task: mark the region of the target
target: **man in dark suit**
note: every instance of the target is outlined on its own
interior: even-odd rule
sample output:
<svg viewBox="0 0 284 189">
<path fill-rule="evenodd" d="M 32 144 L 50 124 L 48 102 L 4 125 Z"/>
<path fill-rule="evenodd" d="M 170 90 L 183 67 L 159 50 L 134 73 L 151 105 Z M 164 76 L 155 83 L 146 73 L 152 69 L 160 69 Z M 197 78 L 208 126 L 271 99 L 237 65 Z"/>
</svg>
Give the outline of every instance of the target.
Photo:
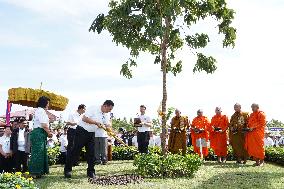
<svg viewBox="0 0 284 189">
<path fill-rule="evenodd" d="M 11 140 L 11 151 L 12 151 L 15 163 L 15 170 L 18 172 L 23 172 L 23 173 L 28 171 L 28 165 L 27 167 L 28 160 L 28 156 L 30 152 L 30 146 L 29 133 L 30 135 L 29 129 L 28 129 L 26 120 L 23 118 L 19 119 L 18 120 L 18 127 L 16 128 L 12 131 Z"/>
</svg>

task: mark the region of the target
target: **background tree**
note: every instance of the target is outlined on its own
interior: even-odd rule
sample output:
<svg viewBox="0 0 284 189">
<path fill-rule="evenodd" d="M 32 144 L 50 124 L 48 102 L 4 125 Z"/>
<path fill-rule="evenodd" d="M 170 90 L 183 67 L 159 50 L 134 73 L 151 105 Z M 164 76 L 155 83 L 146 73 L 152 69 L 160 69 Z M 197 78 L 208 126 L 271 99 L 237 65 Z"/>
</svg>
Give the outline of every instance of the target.
<svg viewBox="0 0 284 189">
<path fill-rule="evenodd" d="M 133 131 L 135 129 L 132 120 L 129 121 L 128 122 L 126 118 L 120 119 L 119 117 L 118 119 L 114 118 L 112 120 L 112 126 L 114 130 L 118 131 L 120 127 L 121 128 L 122 128 L 126 130 L 127 131 Z"/>
<path fill-rule="evenodd" d="M 267 122 L 267 127 L 273 127 L 284 128 L 284 123 L 282 123 L 282 122 L 278 120 L 272 119 L 271 121 Z"/>
<path fill-rule="evenodd" d="M 216 65 L 216 61 L 213 57 L 205 55 L 198 50 L 205 47 L 209 41 L 209 36 L 204 33 L 191 34 L 190 30 L 199 20 L 203 20 L 208 17 L 214 18 L 218 24 L 217 25 L 220 34 L 224 34 L 223 47 L 234 46 L 236 37 L 236 29 L 231 26 L 232 20 L 234 17 L 234 10 L 227 8 L 226 0 L 111 0 L 109 4 L 110 9 L 107 15 L 99 14 L 90 27 L 90 31 L 97 32 L 99 35 L 103 30 L 107 30 L 113 38 L 113 42 L 121 45 L 129 49 L 131 58 L 127 62 L 122 65 L 121 74 L 128 78 L 132 78 L 131 67 L 137 66 L 136 60 L 141 52 L 147 52 L 155 56 L 154 63 L 160 64 L 163 78 L 162 117 L 162 132 L 164 135 L 167 131 L 166 124 L 167 82 L 167 73 L 171 72 L 175 75 L 182 71 L 182 60 L 176 60 L 176 52 L 185 45 L 190 47 L 197 57 L 197 61 L 192 72 L 201 71 L 208 73 L 212 73 L 217 69 Z M 167 140 L 163 137 L 161 142 L 163 154 L 167 153 L 165 146 Z"/>
</svg>

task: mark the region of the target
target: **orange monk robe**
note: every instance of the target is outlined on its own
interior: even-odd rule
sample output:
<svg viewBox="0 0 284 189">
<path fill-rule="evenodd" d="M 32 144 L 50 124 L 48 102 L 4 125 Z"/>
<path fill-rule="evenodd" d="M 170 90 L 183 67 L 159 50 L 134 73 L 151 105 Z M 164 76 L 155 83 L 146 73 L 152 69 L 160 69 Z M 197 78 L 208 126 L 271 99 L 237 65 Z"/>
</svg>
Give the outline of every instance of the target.
<svg viewBox="0 0 284 189">
<path fill-rule="evenodd" d="M 186 132 L 189 127 L 189 122 L 187 117 L 186 116 L 182 116 L 178 117 L 176 116 L 172 118 L 171 125 L 171 129 L 169 137 L 168 145 L 168 149 L 172 154 L 176 154 L 180 152 L 181 151 L 184 156 L 186 153 Z"/>
<path fill-rule="evenodd" d="M 196 140 L 200 138 L 204 138 L 208 143 L 209 135 L 208 133 L 210 129 L 210 123 L 207 117 L 203 116 L 198 116 L 194 118 L 192 122 L 192 130 L 191 129 L 192 142 L 194 149 L 194 151 L 200 155 L 201 155 L 199 146 L 197 148 Z M 202 153 L 205 158 L 208 154 L 208 147 L 202 147 Z M 194 128 L 203 129 L 204 129 L 204 132 L 200 133 L 195 133 L 193 130 Z"/>
<path fill-rule="evenodd" d="M 226 157 L 227 155 L 227 134 L 226 130 L 228 129 L 229 122 L 227 116 L 223 115 L 216 115 L 212 117 L 210 127 L 210 143 L 211 147 L 214 151 L 217 156 L 222 157 Z M 214 131 L 214 126 L 215 128 L 217 127 L 221 129 L 221 132 L 218 132 Z"/>
<path fill-rule="evenodd" d="M 259 111 L 257 112 L 253 112 L 250 116 L 248 122 L 248 127 L 253 129 L 252 131 L 247 133 L 246 135 L 246 139 L 245 148 L 247 149 L 249 156 L 262 160 L 264 159 L 265 155 L 264 141 L 265 135 L 266 117 L 264 113 L 264 112 Z"/>
</svg>

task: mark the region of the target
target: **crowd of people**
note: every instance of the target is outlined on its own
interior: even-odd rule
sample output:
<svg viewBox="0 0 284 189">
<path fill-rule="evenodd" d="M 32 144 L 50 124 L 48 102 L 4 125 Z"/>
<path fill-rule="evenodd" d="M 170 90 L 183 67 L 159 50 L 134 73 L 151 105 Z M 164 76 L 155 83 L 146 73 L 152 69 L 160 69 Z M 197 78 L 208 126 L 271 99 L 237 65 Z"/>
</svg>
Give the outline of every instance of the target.
<svg viewBox="0 0 284 189">
<path fill-rule="evenodd" d="M 86 108 L 84 104 L 79 105 L 77 110 L 70 114 L 64 128 L 56 130 L 52 130 L 49 125 L 49 120 L 46 111 L 48 110 L 50 99 L 44 96 L 38 99 L 37 108 L 33 117 L 33 127 L 29 128 L 25 118 L 14 119 L 13 128 L 9 125 L 5 126 L 4 133 L 0 140 L 0 172 L 10 172 L 14 171 L 25 172 L 29 172 L 33 177 L 38 178 L 45 174 L 49 173 L 47 150 L 49 148 L 53 148 L 56 144 L 60 144 L 60 163 L 64 165 L 64 175 L 67 179 L 72 177 L 72 167 L 78 165 L 80 153 L 84 146 L 86 150 L 87 168 L 87 177 L 91 178 L 95 177 L 95 165 L 101 164 L 104 165 L 108 162 L 111 151 L 110 147 L 113 145 L 121 145 L 120 140 L 116 140 L 108 135 L 112 130 L 112 118 L 111 114 L 114 104 L 111 100 L 107 100 L 100 105 Z M 265 114 L 259 110 L 259 104 L 252 104 L 252 113 L 242 112 L 240 104 L 234 104 L 235 113 L 229 119 L 227 115 L 223 115 L 220 107 L 216 107 L 215 114 L 210 120 L 204 115 L 202 110 L 197 110 L 197 115 L 191 122 L 188 117 L 182 115 L 180 110 L 175 109 L 175 116 L 171 119 L 169 132 L 164 135 L 161 132 L 154 136 L 153 129 L 152 120 L 146 113 L 146 106 L 140 105 L 140 113 L 134 120 L 135 131 L 127 132 L 121 127 L 117 132 L 117 137 L 121 138 L 123 142 L 129 146 L 137 146 L 139 153 L 149 153 L 148 146 L 161 146 L 162 138 L 165 138 L 167 151 L 174 154 L 180 153 L 185 155 L 187 146 L 193 146 L 195 152 L 203 158 L 208 155 L 208 149 L 212 148 L 218 158 L 218 163 L 225 163 L 228 151 L 228 145 L 232 146 L 234 154 L 239 164 L 246 164 L 247 160 L 251 157 L 256 161 L 255 166 L 261 166 L 264 164 L 265 146 L 278 146 L 284 145 L 284 137 L 280 138 L 270 138 L 270 133 L 265 130 L 266 122 Z"/>
</svg>

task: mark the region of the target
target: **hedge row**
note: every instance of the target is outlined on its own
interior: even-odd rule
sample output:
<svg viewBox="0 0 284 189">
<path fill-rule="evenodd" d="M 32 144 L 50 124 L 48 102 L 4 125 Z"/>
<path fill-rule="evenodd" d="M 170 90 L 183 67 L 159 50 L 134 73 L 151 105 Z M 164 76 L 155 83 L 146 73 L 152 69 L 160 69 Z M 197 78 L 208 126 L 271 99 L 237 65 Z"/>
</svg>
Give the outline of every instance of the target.
<svg viewBox="0 0 284 189">
<path fill-rule="evenodd" d="M 119 146 L 117 147 L 113 147 L 112 152 L 112 156 L 113 160 L 134 160 L 134 157 L 139 153 L 137 148 L 133 146 L 125 147 Z M 272 162 L 280 165 L 284 165 L 284 148 L 282 147 L 270 147 L 266 148 L 266 156 L 265 160 L 269 162 Z M 59 151 L 59 147 L 57 146 L 53 148 L 48 150 L 49 162 L 50 166 L 51 165 L 58 163 L 58 158 L 60 153 Z M 217 160 L 217 158 L 212 149 L 209 149 L 209 155 L 204 159 L 208 161 L 213 161 Z M 236 160 L 233 154 L 233 150 L 230 146 L 228 149 L 228 154 L 227 159 L 228 161 L 232 161 Z M 151 154 L 157 154 L 161 155 L 161 148 L 157 147 L 150 147 L 149 150 Z M 85 155 L 85 149 L 83 149 L 81 153 L 80 158 L 81 162 L 86 160 Z M 188 147 L 187 150 L 187 154 L 194 154 L 193 147 Z"/>
</svg>

